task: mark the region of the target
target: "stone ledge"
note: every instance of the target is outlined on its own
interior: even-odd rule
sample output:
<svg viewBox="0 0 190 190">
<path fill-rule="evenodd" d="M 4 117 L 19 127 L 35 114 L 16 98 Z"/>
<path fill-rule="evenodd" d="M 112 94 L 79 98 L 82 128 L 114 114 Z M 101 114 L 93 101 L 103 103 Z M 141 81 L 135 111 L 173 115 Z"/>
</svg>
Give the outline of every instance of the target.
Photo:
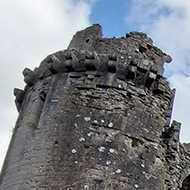
<svg viewBox="0 0 190 190">
<path fill-rule="evenodd" d="M 142 84 L 149 88 L 154 80 L 163 76 L 157 72 L 156 63 L 152 60 L 145 58 L 140 59 L 132 58 L 132 56 L 124 56 L 108 54 L 97 54 L 96 52 L 82 51 L 81 52 L 74 50 L 67 50 L 65 51 L 56 53 L 49 56 L 43 60 L 43 67 L 42 65 L 38 68 L 33 71 L 27 68 L 23 70 L 24 80 L 29 87 L 33 85 L 36 81 L 47 77 L 53 74 L 64 72 L 74 72 L 97 71 L 105 73 L 105 72 L 116 73 L 118 79 L 125 80 L 131 79 L 133 80 L 140 75 L 143 77 L 141 84 Z"/>
</svg>

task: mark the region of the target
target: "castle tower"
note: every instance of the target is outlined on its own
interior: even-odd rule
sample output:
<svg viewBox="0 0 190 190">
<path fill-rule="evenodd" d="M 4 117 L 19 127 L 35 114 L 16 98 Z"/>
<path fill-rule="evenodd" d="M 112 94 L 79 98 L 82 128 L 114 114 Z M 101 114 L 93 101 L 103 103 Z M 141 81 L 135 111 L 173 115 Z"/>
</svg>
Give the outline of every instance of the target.
<svg viewBox="0 0 190 190">
<path fill-rule="evenodd" d="M 24 90 L 14 89 L 15 101 L 19 114 L 1 174 L 0 183 L 0 190 L 117 190 L 132 190 L 136 189 L 145 190 L 151 190 L 190 189 L 189 183 L 190 179 L 189 154 L 187 149 L 179 143 L 179 136 L 180 124 L 175 121 L 170 125 L 170 121 L 175 91 L 170 89 L 167 82 L 163 76 L 163 63 L 171 61 L 171 57 L 154 46 L 152 40 L 143 33 L 133 32 L 121 38 L 102 38 L 101 26 L 97 24 L 75 34 L 67 50 L 57 52 L 46 57 L 34 71 L 26 68 L 23 73 L 26 86 Z"/>
</svg>

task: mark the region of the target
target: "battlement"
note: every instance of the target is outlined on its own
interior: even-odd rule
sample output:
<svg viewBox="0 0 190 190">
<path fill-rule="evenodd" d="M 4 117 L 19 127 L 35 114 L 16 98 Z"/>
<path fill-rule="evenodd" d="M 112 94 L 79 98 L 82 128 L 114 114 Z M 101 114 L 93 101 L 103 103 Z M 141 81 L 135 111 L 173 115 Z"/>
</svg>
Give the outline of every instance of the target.
<svg viewBox="0 0 190 190">
<path fill-rule="evenodd" d="M 161 50 L 154 46 L 152 41 L 146 34 L 138 32 L 133 32 L 126 34 L 126 37 L 118 38 L 102 38 L 102 29 L 100 25 L 96 24 L 76 33 L 73 38 L 69 45 L 67 50 L 58 52 L 48 56 L 42 62 L 39 67 L 35 69 L 33 73 L 29 70 L 25 69 L 23 73 L 25 78 L 26 83 L 30 86 L 34 83 L 36 79 L 42 79 L 52 74 L 63 72 L 81 72 L 88 71 L 109 72 L 116 73 L 118 78 L 123 80 L 128 79 L 135 79 L 138 73 L 144 73 L 145 78 L 142 83 L 149 86 L 151 84 L 146 84 L 147 79 L 155 80 L 157 78 L 161 78 L 164 70 L 163 65 L 166 61 L 168 64 L 172 60 L 170 56 L 162 52 Z M 30 75 L 30 79 L 28 78 Z"/>
<path fill-rule="evenodd" d="M 80 51 L 72 49 L 58 52 L 48 56 L 42 62 L 39 68 L 37 68 L 33 71 L 27 68 L 23 70 L 24 80 L 28 87 L 32 87 L 36 82 L 52 75 L 63 73 L 69 74 L 69 76 L 79 78 L 85 76 L 93 75 L 94 78 L 96 78 L 96 85 L 100 85 L 98 82 L 98 78 L 103 78 L 107 76 L 106 73 L 111 73 L 114 77 L 110 80 L 105 80 L 108 82 L 104 82 L 104 86 L 114 87 L 119 88 L 126 90 L 129 88 L 128 85 L 129 81 L 140 87 L 142 89 L 141 93 L 144 93 L 149 90 L 156 94 L 161 94 L 167 97 L 171 98 L 173 95 L 167 83 L 163 78 L 157 67 L 156 62 L 147 58 L 135 58 L 131 55 L 127 55 L 103 54 L 98 54 L 95 52 L 84 51 L 82 50 Z M 21 90 L 19 91 L 15 89 L 14 95 L 16 96 L 16 103 L 18 110 L 21 106 L 22 100 L 24 97 L 24 91 Z"/>
<path fill-rule="evenodd" d="M 23 72 L 25 83 L 30 87 L 38 81 L 55 74 L 63 73 L 78 73 L 78 75 L 90 72 L 97 76 L 103 76 L 107 73 L 112 73 L 117 79 L 121 80 L 127 85 L 127 81 L 133 81 L 135 85 L 140 86 L 144 90 L 150 90 L 156 93 L 167 93 L 171 94 L 167 83 L 162 77 L 164 70 L 163 65 L 166 61 L 168 63 L 172 60 L 170 56 L 164 53 L 159 49 L 153 45 L 153 42 L 146 34 L 138 32 L 133 32 L 126 34 L 126 37 L 118 38 L 102 38 L 102 29 L 100 25 L 96 24 L 86 29 L 78 32 L 77 32 L 70 43 L 67 50 L 57 52 L 48 56 L 41 62 L 40 66 L 33 71 L 27 68 Z M 16 97 L 16 104 L 19 110 L 21 105 L 20 93 L 15 93 Z M 122 86 L 118 82 L 117 86 Z"/>
</svg>

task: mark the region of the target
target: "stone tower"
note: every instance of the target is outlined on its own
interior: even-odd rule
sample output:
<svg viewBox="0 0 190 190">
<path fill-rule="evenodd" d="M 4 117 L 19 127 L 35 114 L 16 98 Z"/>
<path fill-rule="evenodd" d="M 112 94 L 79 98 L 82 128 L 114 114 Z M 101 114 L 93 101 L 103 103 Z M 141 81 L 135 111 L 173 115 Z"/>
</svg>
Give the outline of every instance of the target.
<svg viewBox="0 0 190 190">
<path fill-rule="evenodd" d="M 189 162 L 190 158 L 188 146 L 180 145 L 179 138 L 180 124 L 174 120 L 170 126 L 170 120 L 175 90 L 170 89 L 167 82 L 163 76 L 163 63 L 171 61 L 171 57 L 153 45 L 152 40 L 143 33 L 132 32 L 121 38 L 102 38 L 101 26 L 97 24 L 75 34 L 67 50 L 57 52 L 48 56 L 41 62 L 40 66 L 33 71 L 27 68 L 23 70 L 24 79 L 26 86 L 24 90 L 14 89 L 15 101 L 19 114 L 1 174 L 0 179 L 0 190 L 117 190 L 133 190 L 137 189 L 144 190 L 190 190 L 190 169 Z"/>
</svg>

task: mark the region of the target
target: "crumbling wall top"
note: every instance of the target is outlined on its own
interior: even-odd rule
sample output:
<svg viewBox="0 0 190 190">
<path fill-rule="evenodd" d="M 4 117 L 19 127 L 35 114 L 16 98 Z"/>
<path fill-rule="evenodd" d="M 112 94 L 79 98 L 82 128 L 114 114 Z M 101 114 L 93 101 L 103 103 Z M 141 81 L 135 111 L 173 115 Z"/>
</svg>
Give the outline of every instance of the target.
<svg viewBox="0 0 190 190">
<path fill-rule="evenodd" d="M 84 46 L 90 39 L 97 38 L 101 39 L 103 35 L 102 32 L 102 28 L 99 24 L 95 24 L 81 31 L 78 31 L 73 37 L 72 41 L 70 43 L 68 48 L 76 48 L 81 49 L 81 48 L 83 49 L 87 47 L 85 46 Z M 85 41 L 86 43 L 83 42 Z"/>
<path fill-rule="evenodd" d="M 152 61 L 157 68 L 158 74 L 162 75 L 164 70 L 163 66 L 166 61 L 168 63 L 172 61 L 172 58 L 161 50 L 153 45 L 153 42 L 151 38 L 150 38 L 145 34 L 141 32 L 133 32 L 127 33 L 125 37 L 118 38 L 112 37 L 114 38 L 103 38 L 102 32 L 102 28 L 100 25 L 96 24 L 83 30 L 76 33 L 70 43 L 68 47 L 68 49 L 82 50 L 87 51 L 96 52 L 99 54 L 113 54 L 117 56 L 119 55 L 122 56 L 131 56 L 138 59 L 143 59 L 147 58 Z"/>
</svg>

